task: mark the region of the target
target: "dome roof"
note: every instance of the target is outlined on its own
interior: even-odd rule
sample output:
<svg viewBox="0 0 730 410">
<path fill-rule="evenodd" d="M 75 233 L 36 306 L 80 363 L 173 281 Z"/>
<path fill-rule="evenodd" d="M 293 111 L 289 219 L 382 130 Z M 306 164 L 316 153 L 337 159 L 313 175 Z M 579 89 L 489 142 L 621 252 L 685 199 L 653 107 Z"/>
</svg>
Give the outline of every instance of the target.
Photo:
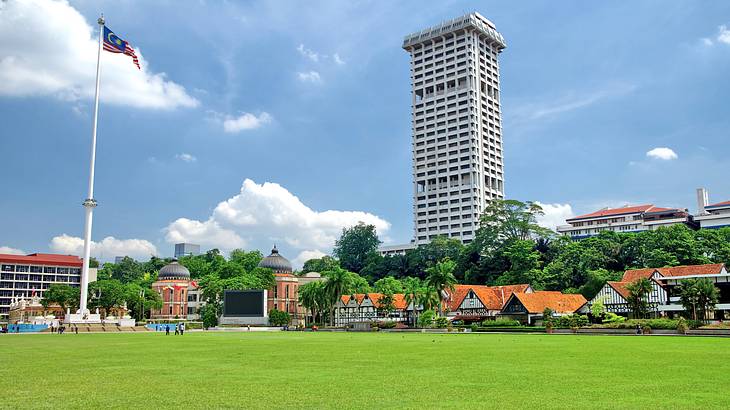
<svg viewBox="0 0 730 410">
<path fill-rule="evenodd" d="M 190 279 L 190 273 L 188 269 L 184 266 L 178 263 L 178 262 L 175 258 L 171 263 L 163 267 L 159 270 L 158 279 Z"/>
<path fill-rule="evenodd" d="M 276 273 L 292 273 L 292 266 L 289 260 L 280 255 L 275 245 L 272 250 L 270 255 L 262 259 L 258 265 L 258 267 L 267 268 L 271 269 Z"/>
</svg>

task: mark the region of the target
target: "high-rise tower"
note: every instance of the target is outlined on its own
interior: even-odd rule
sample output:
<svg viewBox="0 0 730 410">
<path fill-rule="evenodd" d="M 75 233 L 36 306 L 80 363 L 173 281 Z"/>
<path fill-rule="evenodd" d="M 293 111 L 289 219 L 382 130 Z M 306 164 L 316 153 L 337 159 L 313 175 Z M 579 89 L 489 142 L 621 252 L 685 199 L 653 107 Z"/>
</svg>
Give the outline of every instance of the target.
<svg viewBox="0 0 730 410">
<path fill-rule="evenodd" d="M 411 56 L 412 112 L 415 243 L 425 244 L 438 235 L 449 236 L 467 243 L 473 239 L 482 212 L 491 199 L 504 199 L 504 177 L 498 55 L 506 46 L 504 39 L 491 22 L 477 13 L 471 13 L 405 37 L 403 47 Z"/>
</svg>

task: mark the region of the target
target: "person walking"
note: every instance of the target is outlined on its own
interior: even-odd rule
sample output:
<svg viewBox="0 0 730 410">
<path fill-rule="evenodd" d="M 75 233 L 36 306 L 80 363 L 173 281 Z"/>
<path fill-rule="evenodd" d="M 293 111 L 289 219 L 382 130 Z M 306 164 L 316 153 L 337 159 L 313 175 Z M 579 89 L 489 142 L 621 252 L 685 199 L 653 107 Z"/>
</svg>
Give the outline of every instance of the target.
<svg viewBox="0 0 730 410">
<path fill-rule="evenodd" d="M 178 322 L 175 326 L 175 335 L 179 335 L 179 328 L 180 324 Z"/>
<path fill-rule="evenodd" d="M 165 334 L 167 335 L 171 334 L 170 333 L 169 325 L 166 325 L 165 328 Z"/>
<path fill-rule="evenodd" d="M 74 325 L 74 330 L 75 334 L 78 334 L 78 326 L 76 325 Z"/>
<path fill-rule="evenodd" d="M 180 324 L 180 335 L 183 335 L 185 330 L 185 323 L 183 322 L 181 323 Z"/>
</svg>

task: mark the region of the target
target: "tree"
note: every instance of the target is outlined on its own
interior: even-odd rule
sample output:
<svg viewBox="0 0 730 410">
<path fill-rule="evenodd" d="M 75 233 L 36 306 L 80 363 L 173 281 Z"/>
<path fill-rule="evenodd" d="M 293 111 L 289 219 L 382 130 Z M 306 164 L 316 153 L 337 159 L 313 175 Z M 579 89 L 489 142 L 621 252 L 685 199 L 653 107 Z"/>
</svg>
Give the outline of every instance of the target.
<svg viewBox="0 0 730 410">
<path fill-rule="evenodd" d="M 412 277 L 403 279 L 404 295 L 406 305 L 412 307 L 412 325 L 416 327 L 418 314 L 418 308 L 422 301 L 422 296 L 424 292 L 422 283 L 418 278 Z"/>
<path fill-rule="evenodd" d="M 388 315 L 395 310 L 395 301 L 393 293 L 383 293 L 379 298 L 377 302 L 380 305 L 379 310 Z"/>
<path fill-rule="evenodd" d="M 693 320 L 705 320 L 707 312 L 713 310 L 719 298 L 719 291 L 712 281 L 707 278 L 691 278 L 683 280 L 679 287 L 680 301 L 687 312 L 690 313 Z"/>
<path fill-rule="evenodd" d="M 392 277 L 386 277 L 379 280 L 374 283 L 374 288 L 375 292 L 386 294 L 388 293 L 390 294 L 403 293 L 404 286 L 402 282 Z"/>
<path fill-rule="evenodd" d="M 338 258 L 341 266 L 345 269 L 352 272 L 358 273 L 364 268 L 369 257 L 377 253 L 377 249 L 381 242 L 378 238 L 376 230 L 374 225 L 369 225 L 361 222 L 350 228 L 343 228 L 341 237 L 335 242 L 335 246 L 333 250 L 333 255 Z"/>
<path fill-rule="evenodd" d="M 343 294 L 349 293 L 352 288 L 353 275 L 349 272 L 341 268 L 335 268 L 335 269 L 322 273 L 326 278 L 325 287 L 325 291 L 327 295 L 327 301 L 330 314 L 330 319 L 334 327 L 334 310 L 337 302 Z"/>
<path fill-rule="evenodd" d="M 534 239 L 538 237 L 549 237 L 553 235 L 552 231 L 537 224 L 537 217 L 544 214 L 541 207 L 533 202 L 522 202 L 515 200 L 492 200 L 485 209 L 480 219 L 480 227 L 477 233 L 477 240 L 481 240 L 487 243 L 492 243 L 496 241 L 508 242 L 514 240 L 523 240 Z"/>
<path fill-rule="evenodd" d="M 134 282 L 142 279 L 144 275 L 143 265 L 129 257 L 125 257 L 118 263 L 106 263 L 102 269 L 98 274 L 98 279 L 114 279 L 124 283 Z"/>
<path fill-rule="evenodd" d="M 649 312 L 648 296 L 652 290 L 652 285 L 649 279 L 645 278 L 641 278 L 633 282 L 626 286 L 629 293 L 627 300 L 629 307 L 633 314 L 634 318 L 645 318 Z"/>
<path fill-rule="evenodd" d="M 119 307 L 125 304 L 129 296 L 125 287 L 119 280 L 113 279 L 107 279 L 89 283 L 89 304 L 91 308 L 102 308 L 104 316 L 109 315 L 114 307 Z"/>
<path fill-rule="evenodd" d="M 302 306 L 311 311 L 313 323 L 321 323 L 321 314 L 328 308 L 327 297 L 325 286 L 325 283 L 321 281 L 315 281 L 303 285 L 299 287 L 299 301 L 301 302 Z M 317 321 L 318 313 L 320 317 L 320 322 Z"/>
<path fill-rule="evenodd" d="M 269 321 L 270 325 L 275 326 L 286 326 L 291 322 L 291 318 L 289 312 L 281 311 L 276 309 L 272 309 L 269 313 Z"/>
<path fill-rule="evenodd" d="M 326 255 L 320 258 L 311 259 L 306 261 L 303 266 L 302 273 L 317 272 L 322 272 L 332 270 L 340 266 L 339 261 L 331 256 Z"/>
<path fill-rule="evenodd" d="M 540 268 L 541 262 L 541 254 L 535 248 L 535 243 L 531 240 L 516 240 L 511 242 L 504 252 L 506 257 L 510 263 L 510 269 L 497 279 L 497 284 L 502 285 L 528 283 L 539 290 L 543 287 L 542 278 L 543 273 Z"/>
<path fill-rule="evenodd" d="M 162 299 L 160 295 L 148 286 L 145 286 L 139 283 L 131 283 L 124 285 L 125 300 L 130 311 L 130 315 L 141 320 L 145 318 L 147 313 L 152 309 L 161 309 L 163 305 Z"/>
<path fill-rule="evenodd" d="M 99 267 L 99 263 L 97 259 L 93 257 L 90 257 L 89 262 L 89 267 L 92 268 L 97 268 Z"/>
<path fill-rule="evenodd" d="M 217 326 L 222 307 L 219 302 L 209 302 L 202 306 L 200 311 L 200 315 L 203 322 L 203 325 L 206 329 Z"/>
<path fill-rule="evenodd" d="M 439 316 L 443 315 L 443 307 L 441 301 L 443 298 L 443 292 L 448 289 L 453 292 L 454 286 L 457 282 L 453 274 L 456 264 L 455 262 L 448 259 L 446 259 L 427 269 L 426 283 L 429 288 L 436 296 L 438 300 L 438 308 Z"/>
<path fill-rule="evenodd" d="M 78 309 L 80 298 L 80 292 L 79 288 L 73 287 L 63 284 L 53 284 L 44 292 L 44 296 L 40 303 L 47 309 L 51 304 L 57 304 L 65 312 L 69 308 L 73 310 Z"/>
<path fill-rule="evenodd" d="M 253 251 L 247 251 L 240 249 L 235 249 L 230 252 L 229 261 L 238 265 L 242 267 L 244 271 L 251 271 L 255 269 L 263 258 L 263 256 L 261 252 L 257 250 Z"/>
</svg>

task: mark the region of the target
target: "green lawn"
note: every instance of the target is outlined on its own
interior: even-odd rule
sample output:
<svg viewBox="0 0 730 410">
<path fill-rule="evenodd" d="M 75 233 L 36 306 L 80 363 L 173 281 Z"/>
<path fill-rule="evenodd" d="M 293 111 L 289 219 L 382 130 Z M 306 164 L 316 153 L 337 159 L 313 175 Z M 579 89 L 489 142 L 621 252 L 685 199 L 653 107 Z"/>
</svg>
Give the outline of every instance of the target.
<svg viewBox="0 0 730 410">
<path fill-rule="evenodd" d="M 730 339 L 679 337 L 470 334 L 304 333 L 191 333 L 179 336 L 152 333 L 132 334 L 0 335 L 0 408 L 58 407 L 93 408 L 229 407 L 274 408 L 427 408 L 730 408 Z"/>
</svg>

